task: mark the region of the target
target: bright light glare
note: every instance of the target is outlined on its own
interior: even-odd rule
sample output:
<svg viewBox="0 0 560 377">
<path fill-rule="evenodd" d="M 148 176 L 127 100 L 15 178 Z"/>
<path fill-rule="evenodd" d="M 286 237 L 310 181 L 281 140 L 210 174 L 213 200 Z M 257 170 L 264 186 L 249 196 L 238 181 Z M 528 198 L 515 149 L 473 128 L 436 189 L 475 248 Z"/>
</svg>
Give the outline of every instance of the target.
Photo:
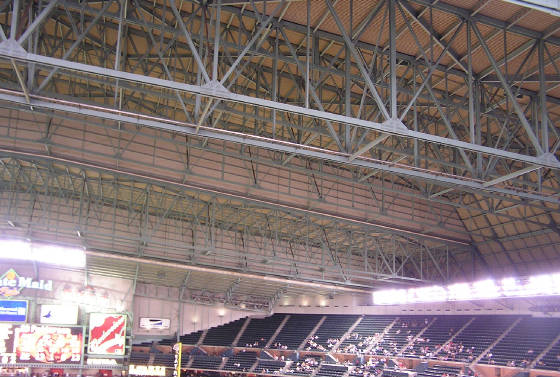
<svg viewBox="0 0 560 377">
<path fill-rule="evenodd" d="M 395 289 L 391 290 L 377 291 L 373 293 L 374 303 L 379 305 L 396 304 L 402 304 L 407 303 L 407 291 L 403 289 L 404 290 L 398 290 Z"/>
<path fill-rule="evenodd" d="M 552 283 L 553 289 L 554 294 L 560 294 L 560 273 L 556 273 L 551 275 L 552 279 Z"/>
<path fill-rule="evenodd" d="M 32 249 L 35 260 L 39 262 L 61 265 L 80 268 L 85 266 L 86 261 L 86 257 L 83 249 L 73 248 L 68 248 L 51 245 L 33 245 Z"/>
<path fill-rule="evenodd" d="M 557 283 L 559 283 L 557 274 L 553 275 L 544 275 L 532 276 L 529 280 L 528 289 L 531 294 L 536 295 L 552 295 L 559 294 L 560 288 Z"/>
<path fill-rule="evenodd" d="M 501 280 L 502 291 L 503 295 L 507 297 L 518 296 L 523 295 L 524 288 L 523 290 L 523 288 L 518 282 L 515 278 L 506 278 Z"/>
<path fill-rule="evenodd" d="M 483 281 L 476 282 L 472 284 L 472 296 L 476 298 L 483 299 L 491 299 L 496 298 L 500 296 L 499 288 L 493 280 L 485 280 Z"/>
<path fill-rule="evenodd" d="M 494 299 L 502 297 L 526 297 L 541 296 L 560 295 L 560 273 L 538 275 L 523 279 L 511 278 L 505 278 L 498 282 L 490 279 L 471 283 L 459 283 L 447 286 L 447 287 L 435 286 L 416 288 L 383 290 L 373 292 L 373 301 L 375 305 L 391 305 L 453 301 Z"/>
<path fill-rule="evenodd" d="M 468 283 L 460 283 L 448 286 L 448 299 L 451 300 L 469 300 L 472 298 L 470 286 Z"/>
<path fill-rule="evenodd" d="M 443 287 L 437 286 L 433 286 L 431 287 L 422 288 L 414 289 L 409 289 L 409 301 L 414 300 L 417 302 L 438 302 L 446 299 L 447 295 L 446 291 Z"/>
<path fill-rule="evenodd" d="M 32 260 L 31 251 L 31 247 L 30 243 L 25 242 L 16 240 L 0 240 L 0 258 L 9 259 Z"/>
<path fill-rule="evenodd" d="M 48 264 L 79 268 L 84 268 L 86 261 L 86 257 L 83 249 L 77 248 L 69 248 L 53 245 L 37 244 L 16 240 L 0 240 L 0 259 L 8 259 L 32 261 Z"/>
</svg>

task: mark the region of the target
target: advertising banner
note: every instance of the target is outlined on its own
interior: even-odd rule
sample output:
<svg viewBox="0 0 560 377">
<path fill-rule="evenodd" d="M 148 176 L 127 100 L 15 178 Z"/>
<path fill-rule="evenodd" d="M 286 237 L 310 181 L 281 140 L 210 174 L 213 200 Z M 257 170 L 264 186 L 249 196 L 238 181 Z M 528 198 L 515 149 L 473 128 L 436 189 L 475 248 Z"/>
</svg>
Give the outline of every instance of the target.
<svg viewBox="0 0 560 377">
<path fill-rule="evenodd" d="M 166 369 L 164 366 L 142 365 L 129 365 L 129 375 L 140 376 L 155 376 L 162 377 L 166 376 Z"/>
<path fill-rule="evenodd" d="M 12 267 L 1 275 L 0 276 L 0 296 L 8 298 L 19 295 L 23 289 L 30 289 L 52 291 L 53 287 L 52 280 L 35 280 L 31 277 L 19 275 Z"/>
<path fill-rule="evenodd" d="M 0 362 L 4 364 L 29 364 L 33 363 L 58 364 L 77 364 L 81 363 L 83 344 L 83 328 L 79 326 L 63 327 L 65 326 L 51 326 L 31 324 L 16 325 L 12 324 L 0 324 Z"/>
<path fill-rule="evenodd" d="M 28 301 L 24 300 L 0 300 L 0 322 L 26 322 L 27 318 L 28 306 Z"/>
<path fill-rule="evenodd" d="M 41 305 L 40 322 L 44 324 L 62 324 L 69 325 L 77 323 L 78 315 L 78 305 Z"/>
<path fill-rule="evenodd" d="M 89 333 L 88 354 L 109 355 L 124 355 L 126 342 L 126 315 L 122 314 L 100 313 L 91 313 L 89 323 Z"/>
<path fill-rule="evenodd" d="M 143 317 L 141 318 L 140 319 L 140 328 L 149 330 L 152 329 L 160 330 L 169 329 L 170 327 L 170 319 L 162 318 L 151 318 Z"/>
</svg>

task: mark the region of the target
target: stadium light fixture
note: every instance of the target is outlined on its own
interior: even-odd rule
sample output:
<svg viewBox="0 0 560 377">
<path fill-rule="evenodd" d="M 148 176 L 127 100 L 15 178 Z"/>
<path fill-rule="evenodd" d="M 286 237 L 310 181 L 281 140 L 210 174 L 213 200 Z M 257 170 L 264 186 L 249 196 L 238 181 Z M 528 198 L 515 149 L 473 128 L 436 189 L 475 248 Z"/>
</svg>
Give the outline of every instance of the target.
<svg viewBox="0 0 560 377">
<path fill-rule="evenodd" d="M 467 283 L 457 283 L 459 284 L 455 284 L 448 286 L 447 291 L 448 289 L 448 299 L 451 300 L 469 300 L 472 298 L 471 294 L 470 285 Z"/>
<path fill-rule="evenodd" d="M 68 267 L 79 268 L 85 267 L 86 261 L 86 256 L 84 250 L 80 248 L 69 248 L 56 245 L 38 244 L 17 240 L 0 240 L 0 259 L 5 259 L 31 261 L 42 263 Z"/>
<path fill-rule="evenodd" d="M 525 294 L 522 285 L 520 285 L 517 279 L 513 278 L 506 278 L 501 281 L 502 292 L 505 297 L 514 297 Z"/>
<path fill-rule="evenodd" d="M 456 283 L 445 287 L 439 286 L 435 286 L 405 289 L 396 289 L 382 290 L 373 292 L 373 301 L 375 305 L 399 305 L 406 304 L 457 301 L 483 300 L 514 297 L 530 297 L 560 295 L 560 273 L 538 275 L 523 279 L 513 278 L 507 278 L 497 281 L 489 279 L 470 283 Z"/>
<path fill-rule="evenodd" d="M 493 280 L 485 280 L 472 283 L 472 287 L 471 294 L 473 298 L 480 299 L 494 299 L 499 297 L 500 293 L 499 288 Z"/>
<path fill-rule="evenodd" d="M 446 299 L 446 292 L 444 288 L 440 286 L 430 286 L 432 287 L 427 287 L 408 290 L 407 301 L 423 302 L 437 302 Z"/>
</svg>

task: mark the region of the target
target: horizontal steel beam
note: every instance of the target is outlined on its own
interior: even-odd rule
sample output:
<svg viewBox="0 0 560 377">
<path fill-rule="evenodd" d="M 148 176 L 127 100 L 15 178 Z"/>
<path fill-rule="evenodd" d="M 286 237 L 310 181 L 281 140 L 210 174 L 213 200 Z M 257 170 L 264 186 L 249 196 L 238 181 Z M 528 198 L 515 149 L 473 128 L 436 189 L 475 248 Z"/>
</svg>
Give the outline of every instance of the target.
<svg viewBox="0 0 560 377">
<path fill-rule="evenodd" d="M 471 10 L 436 0 L 411 0 L 412 2 L 436 9 L 456 16 L 466 20 L 466 19 L 470 19 L 475 22 L 500 29 L 507 30 L 515 34 L 534 39 L 539 39 L 544 36 L 539 32 L 518 25 L 510 26 L 507 21 L 501 20 L 479 13 L 475 15 L 471 15 Z M 560 38 L 555 36 L 549 36 L 545 41 L 560 47 Z"/>
<path fill-rule="evenodd" d="M 470 243 L 455 239 L 442 237 L 389 226 L 347 217 L 313 209 L 308 209 L 273 201 L 268 201 L 254 197 L 204 187 L 170 180 L 159 177 L 151 176 L 119 169 L 112 168 L 86 162 L 70 160 L 69 159 L 39 154 L 26 151 L 15 150 L 4 148 L 0 148 L 0 154 L 21 158 L 30 158 L 62 163 L 102 171 L 113 173 L 132 178 L 163 184 L 177 186 L 231 199 L 235 199 L 271 208 L 317 216 L 328 219 L 339 220 L 351 224 L 369 227 L 373 230 L 390 234 L 443 242 L 449 244 L 453 244 L 461 246 L 468 246 Z"/>
<path fill-rule="evenodd" d="M 537 10 L 541 12 L 547 13 L 556 17 L 560 17 L 560 2 L 553 0 L 503 0 L 503 1 L 525 7 Z"/>
<path fill-rule="evenodd" d="M 108 77 L 118 80 L 123 80 L 160 87 L 222 100 L 234 102 L 301 115 L 330 122 L 334 122 L 367 129 L 396 136 L 421 140 L 451 147 L 522 162 L 547 168 L 560 169 L 560 162 L 553 156 L 537 157 L 525 155 L 448 138 L 407 129 L 401 122 L 391 120 L 381 123 L 369 121 L 333 113 L 287 104 L 230 92 L 221 87 L 192 85 L 126 72 L 69 61 L 25 52 L 23 49 L 12 46 L 9 41 L 0 43 L 0 56 L 28 62 L 32 62 L 75 71 Z"/>
<path fill-rule="evenodd" d="M 321 283 L 301 280 L 284 278 L 273 276 L 262 275 L 223 269 L 197 266 L 193 265 L 181 264 L 156 258 L 139 257 L 135 256 L 103 252 L 92 250 L 86 250 L 86 255 L 105 258 L 110 260 L 132 262 L 151 265 L 198 272 L 225 275 L 232 277 L 260 280 L 263 281 L 319 289 L 323 289 L 351 293 L 371 294 L 371 290 L 348 287 L 341 285 Z"/>
<path fill-rule="evenodd" d="M 534 193 L 496 187 L 485 187 L 483 181 L 464 178 L 457 176 L 444 174 L 383 161 L 360 157 L 350 161 L 351 155 L 314 147 L 230 131 L 200 126 L 198 134 L 196 131 L 197 125 L 159 118 L 83 104 L 64 101 L 52 100 L 43 97 L 31 96 L 31 105 L 35 107 L 109 120 L 170 131 L 178 133 L 227 141 L 239 144 L 244 144 L 290 154 L 294 154 L 370 169 L 380 170 L 401 176 L 409 176 L 425 181 L 434 182 L 451 187 L 459 187 L 477 192 L 483 191 L 530 200 L 534 200 L 558 204 L 560 200 L 556 197 L 539 195 Z M 25 106 L 29 106 L 22 93 L 0 90 L 0 101 L 5 101 Z"/>
</svg>

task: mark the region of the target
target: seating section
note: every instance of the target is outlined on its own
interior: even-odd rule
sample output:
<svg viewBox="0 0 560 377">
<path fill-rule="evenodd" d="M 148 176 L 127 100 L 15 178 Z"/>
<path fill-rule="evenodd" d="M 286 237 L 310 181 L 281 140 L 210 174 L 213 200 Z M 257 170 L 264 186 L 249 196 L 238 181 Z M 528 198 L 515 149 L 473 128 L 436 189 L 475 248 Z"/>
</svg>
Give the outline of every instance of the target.
<svg viewBox="0 0 560 377">
<path fill-rule="evenodd" d="M 507 335 L 484 356 L 484 363 L 494 364 L 507 366 L 526 367 L 543 351 L 558 334 L 558 329 L 560 329 L 560 319 L 550 318 L 542 318 L 524 317 Z"/>
<path fill-rule="evenodd" d="M 321 361 L 321 356 L 307 356 L 301 360 L 292 363 L 292 365 L 288 368 L 286 370 L 285 374 L 299 376 L 310 376 L 316 369 L 320 365 Z"/>
<path fill-rule="evenodd" d="M 254 363 L 256 362 L 257 354 L 256 352 L 242 351 L 234 355 L 229 357 L 223 369 L 226 370 L 248 372 Z"/>
<path fill-rule="evenodd" d="M 429 358 L 433 358 L 437 350 L 444 344 L 461 328 L 473 317 L 461 316 L 440 316 L 435 321 L 421 336 L 415 340 L 413 345 L 409 346 L 403 353 L 403 355 L 411 357 L 419 356 Z"/>
<path fill-rule="evenodd" d="M 154 360 L 153 365 L 159 365 L 171 368 L 173 367 L 173 363 L 175 360 L 175 355 L 168 353 L 155 353 L 154 356 Z M 189 361 L 189 353 L 183 353 L 181 357 L 181 365 L 184 369 L 186 367 Z M 132 365 L 132 358 L 130 362 Z M 145 364 L 149 364 L 147 361 Z"/>
<path fill-rule="evenodd" d="M 362 377 L 367 374 L 367 376 L 372 377 L 377 377 L 382 375 L 384 366 L 383 363 L 378 363 L 380 364 L 375 363 L 377 364 L 370 365 L 368 364 L 355 367 L 349 374 L 350 377 Z"/>
<path fill-rule="evenodd" d="M 149 341 L 148 342 L 144 342 L 137 344 L 133 344 L 134 347 L 144 347 L 151 348 L 151 347 L 153 343 L 154 342 Z"/>
<path fill-rule="evenodd" d="M 417 377 L 440 377 L 445 376 L 454 377 L 459 376 L 461 372 L 461 368 L 449 366 L 438 365 L 434 365 L 431 367 L 427 368 L 424 372 L 418 373 Z"/>
<path fill-rule="evenodd" d="M 222 358 L 218 356 L 199 355 L 195 355 L 192 363 L 190 368 L 198 369 L 202 369 L 217 370 L 222 362 Z"/>
<path fill-rule="evenodd" d="M 438 359 L 450 360 L 451 361 L 471 362 L 475 359 L 497 339 L 518 317 L 514 316 L 493 316 L 484 315 L 476 317 L 458 336 L 454 338 L 452 347 L 448 347 L 440 351 L 437 355 Z"/>
<path fill-rule="evenodd" d="M 398 317 L 399 318 L 391 329 L 385 334 L 380 342 L 372 349 L 372 353 L 376 355 L 398 355 L 401 349 L 422 330 L 429 325 L 433 317 L 413 316 Z"/>
<path fill-rule="evenodd" d="M 350 328 L 357 320 L 360 317 L 356 315 L 329 315 L 317 330 L 312 339 L 309 340 L 306 346 L 311 349 L 316 349 L 323 352 L 328 352 Z"/>
<path fill-rule="evenodd" d="M 130 356 L 130 364 L 141 365 L 146 365 L 149 363 L 150 355 L 149 353 L 136 352 L 132 352 Z"/>
<path fill-rule="evenodd" d="M 271 348 L 286 349 L 296 349 L 300 346 L 320 320 L 323 315 L 317 315 L 295 314 L 291 316 L 275 339 Z"/>
<path fill-rule="evenodd" d="M 408 377 L 408 373 L 397 369 L 384 369 L 382 372 L 381 376 L 384 377 Z"/>
<path fill-rule="evenodd" d="M 320 377 L 341 377 L 348 371 L 348 367 L 343 365 L 322 364 L 319 369 L 315 375 L 315 376 Z"/>
<path fill-rule="evenodd" d="M 203 332 L 201 329 L 200 331 L 194 332 L 180 336 L 180 342 L 187 345 L 196 345 L 200 338 Z M 166 345 L 170 346 L 176 343 L 176 338 L 171 338 L 167 339 L 164 339 L 159 342 L 160 345 Z"/>
<path fill-rule="evenodd" d="M 386 368 L 388 368 L 387 361 L 388 360 L 384 358 L 380 359 L 376 359 L 370 358 L 366 364 L 357 366 L 350 374 L 350 376 L 355 377 L 360 377 L 364 376 L 371 377 L 380 377 L 383 373 Z"/>
<path fill-rule="evenodd" d="M 180 341 L 184 344 L 191 345 L 196 345 L 204 331 L 201 330 L 199 331 L 184 335 L 180 337 Z"/>
<path fill-rule="evenodd" d="M 190 361 L 191 355 L 188 353 L 183 353 L 181 359 L 181 366 L 182 368 L 186 368 Z"/>
<path fill-rule="evenodd" d="M 539 369 L 553 370 L 560 371 L 560 342 L 556 342 L 552 347 L 547 353 L 543 356 L 535 367 Z"/>
<path fill-rule="evenodd" d="M 173 367 L 174 361 L 174 355 L 172 354 L 156 353 L 154 356 L 154 365 L 164 366 L 169 367 Z"/>
<path fill-rule="evenodd" d="M 286 363 L 284 361 L 278 360 L 259 360 L 257 366 L 254 371 L 256 373 L 268 373 L 272 374 L 280 370 L 285 367 Z"/>
<path fill-rule="evenodd" d="M 231 346 L 235 338 L 238 334 L 247 318 L 241 318 L 243 319 L 236 320 L 221 326 L 214 327 L 209 329 L 203 341 L 203 345 L 220 346 Z"/>
<path fill-rule="evenodd" d="M 159 341 L 159 344 L 162 345 L 167 346 L 171 346 L 176 343 L 176 339 L 174 338 L 170 338 L 166 339 L 163 339 Z"/>
<path fill-rule="evenodd" d="M 380 355 L 385 360 L 400 356 L 470 363 L 480 357 L 480 363 L 524 368 L 530 365 L 550 344 L 558 334 L 560 327 L 560 318 L 536 318 L 528 316 L 488 315 L 472 316 L 378 316 L 368 315 L 362 317 L 359 323 L 335 352 L 357 355 Z M 298 360 L 298 353 L 287 356 L 288 364 L 282 360 L 275 360 L 265 352 L 261 354 L 262 359 L 257 359 L 257 352 L 245 351 L 235 353 L 238 349 L 229 348 L 223 355 L 230 355 L 227 359 L 217 356 L 207 356 L 206 352 L 216 352 L 205 347 L 189 349 L 191 353 L 183 353 L 182 366 L 197 369 L 216 370 L 224 363 L 223 369 L 234 372 L 248 372 L 256 364 L 254 373 L 276 373 L 283 368 L 283 374 L 300 376 L 339 377 L 337 373 L 348 370 L 346 366 L 336 365 L 335 360 L 321 362 L 324 355 L 308 355 Z M 328 352 L 360 317 L 355 315 L 327 315 L 302 352 Z M 292 314 L 270 346 L 282 350 L 296 350 L 317 326 L 323 315 L 307 314 Z M 239 347 L 263 348 L 271 338 L 286 315 L 278 314 L 266 318 L 252 319 L 237 343 Z M 176 342 L 176 338 L 168 338 L 155 343 L 149 342 L 134 345 L 130 359 L 131 364 L 145 365 L 150 364 L 172 367 L 174 359 L 170 348 L 164 347 L 155 348 L 152 344 L 171 345 Z M 243 318 L 224 325 L 209 329 L 203 343 L 209 346 L 230 347 L 247 319 Z M 560 370 L 560 342 L 556 343 L 535 365 L 536 369 Z M 352 377 L 377 377 L 392 369 L 370 364 L 351 367 L 348 375 Z M 430 367 L 418 377 L 438 377 L 454 374 L 441 368 Z M 199 341 L 203 331 L 182 335 L 179 339 L 186 345 L 194 345 Z M 516 324 L 505 337 L 504 332 L 513 325 L 516 320 Z M 392 372 L 403 373 L 397 369 Z M 460 334 L 456 332 L 464 327 Z"/>
<path fill-rule="evenodd" d="M 285 314 L 274 314 L 273 316 L 260 319 L 252 319 L 238 341 L 237 345 L 241 347 L 245 347 L 264 348 L 267 343 L 275 332 L 285 317 Z"/>
<path fill-rule="evenodd" d="M 350 335 L 339 347 L 337 351 L 343 353 L 353 353 L 362 352 L 376 340 L 375 336 L 383 333 L 386 327 L 390 325 L 395 320 L 395 316 L 381 316 L 365 315 Z"/>
</svg>

